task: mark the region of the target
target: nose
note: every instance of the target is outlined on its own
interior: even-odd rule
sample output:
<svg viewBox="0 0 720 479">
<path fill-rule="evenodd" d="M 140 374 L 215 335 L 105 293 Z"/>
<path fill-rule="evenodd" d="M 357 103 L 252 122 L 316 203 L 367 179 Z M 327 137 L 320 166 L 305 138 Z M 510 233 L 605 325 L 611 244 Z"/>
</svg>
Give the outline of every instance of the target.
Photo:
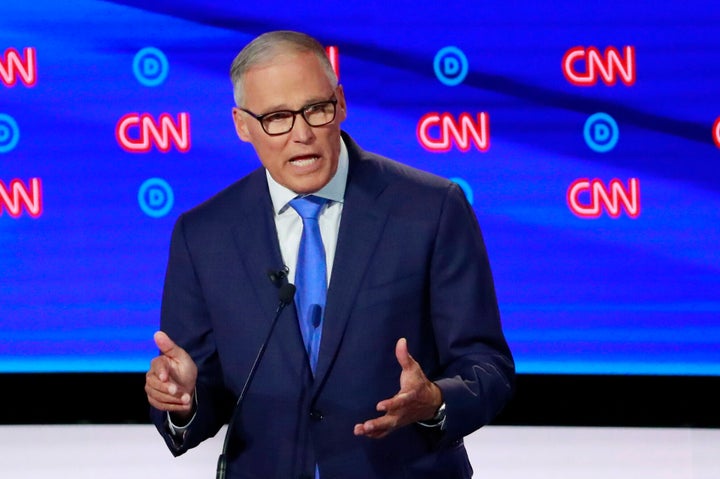
<svg viewBox="0 0 720 479">
<path fill-rule="evenodd" d="M 315 133 L 313 127 L 310 126 L 300 114 L 298 114 L 293 128 L 290 133 L 293 141 L 296 142 L 305 144 L 309 143 L 313 141 L 315 137 Z"/>
</svg>

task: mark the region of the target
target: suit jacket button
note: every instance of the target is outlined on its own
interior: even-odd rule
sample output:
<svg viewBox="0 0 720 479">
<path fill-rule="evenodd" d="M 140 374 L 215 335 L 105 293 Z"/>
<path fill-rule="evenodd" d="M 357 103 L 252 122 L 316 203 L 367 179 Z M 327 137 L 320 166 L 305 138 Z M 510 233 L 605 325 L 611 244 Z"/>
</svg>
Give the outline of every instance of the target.
<svg viewBox="0 0 720 479">
<path fill-rule="evenodd" d="M 316 409 L 312 409 L 310 412 L 310 418 L 315 421 L 321 421 L 323 418 L 322 412 Z"/>
</svg>

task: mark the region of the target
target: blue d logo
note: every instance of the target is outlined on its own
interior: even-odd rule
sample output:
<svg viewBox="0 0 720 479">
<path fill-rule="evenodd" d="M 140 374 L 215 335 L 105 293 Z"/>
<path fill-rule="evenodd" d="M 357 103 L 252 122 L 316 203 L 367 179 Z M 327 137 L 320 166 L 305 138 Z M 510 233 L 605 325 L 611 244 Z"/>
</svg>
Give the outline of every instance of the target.
<svg viewBox="0 0 720 479">
<path fill-rule="evenodd" d="M 174 205 L 174 196 L 173 191 L 169 184 L 164 180 L 160 178 L 151 178 L 142 183 L 138 193 L 138 202 L 142 211 L 150 217 L 157 218 L 167 215 Z"/>
<path fill-rule="evenodd" d="M 583 132 L 586 143 L 592 150 L 600 153 L 604 153 L 613 149 L 616 145 L 619 139 L 619 131 L 618 126 L 614 119 L 609 115 L 605 113 L 595 113 L 588 118 L 585 123 Z"/>
<path fill-rule="evenodd" d="M 468 72 L 469 67 L 467 58 L 463 52 L 458 47 L 451 46 L 440 49 L 435 56 L 433 65 L 436 76 L 440 82 L 448 86 L 455 86 L 463 82 Z"/>
<path fill-rule="evenodd" d="M 17 124 L 13 117 L 9 116 L 10 115 L 0 113 L 0 153 L 5 153 L 10 151 L 15 148 L 19 141 L 20 132 Z"/>
<path fill-rule="evenodd" d="M 167 77 L 169 70 L 169 63 L 164 53 L 159 49 L 152 47 L 147 47 L 140 50 L 135 56 L 133 62 L 133 72 L 136 78 L 143 86 L 154 87 L 163 83 Z"/>
</svg>

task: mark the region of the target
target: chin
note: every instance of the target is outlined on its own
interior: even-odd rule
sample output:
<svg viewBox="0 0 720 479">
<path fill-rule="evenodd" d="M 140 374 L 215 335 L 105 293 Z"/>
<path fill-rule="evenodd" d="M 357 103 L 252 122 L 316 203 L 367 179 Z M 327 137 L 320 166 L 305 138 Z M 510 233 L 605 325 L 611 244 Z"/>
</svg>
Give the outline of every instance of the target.
<svg viewBox="0 0 720 479">
<path fill-rule="evenodd" d="M 306 195 L 307 194 L 311 194 L 316 192 L 322 188 L 322 185 L 318 186 L 302 184 L 303 185 L 299 185 L 289 188 L 293 191 L 298 194 Z"/>
<path fill-rule="evenodd" d="M 291 182 L 289 188 L 293 191 L 299 194 L 310 194 L 316 192 L 324 187 L 331 179 L 331 177 L 324 178 L 320 179 L 316 178 L 310 179 L 301 179 Z"/>
</svg>

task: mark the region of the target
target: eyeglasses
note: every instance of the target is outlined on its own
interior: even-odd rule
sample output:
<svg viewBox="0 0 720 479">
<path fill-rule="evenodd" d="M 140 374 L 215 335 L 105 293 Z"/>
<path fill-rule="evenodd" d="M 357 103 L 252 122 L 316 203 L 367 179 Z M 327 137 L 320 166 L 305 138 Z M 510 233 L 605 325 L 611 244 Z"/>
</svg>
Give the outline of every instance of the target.
<svg viewBox="0 0 720 479">
<path fill-rule="evenodd" d="M 335 119 L 337 99 L 333 98 L 332 99 L 307 105 L 298 110 L 281 110 L 259 115 L 241 107 L 240 109 L 259 121 L 265 133 L 271 136 L 277 136 L 290 132 L 294 126 L 296 117 L 299 113 L 310 127 L 319 127 L 330 123 Z"/>
</svg>

